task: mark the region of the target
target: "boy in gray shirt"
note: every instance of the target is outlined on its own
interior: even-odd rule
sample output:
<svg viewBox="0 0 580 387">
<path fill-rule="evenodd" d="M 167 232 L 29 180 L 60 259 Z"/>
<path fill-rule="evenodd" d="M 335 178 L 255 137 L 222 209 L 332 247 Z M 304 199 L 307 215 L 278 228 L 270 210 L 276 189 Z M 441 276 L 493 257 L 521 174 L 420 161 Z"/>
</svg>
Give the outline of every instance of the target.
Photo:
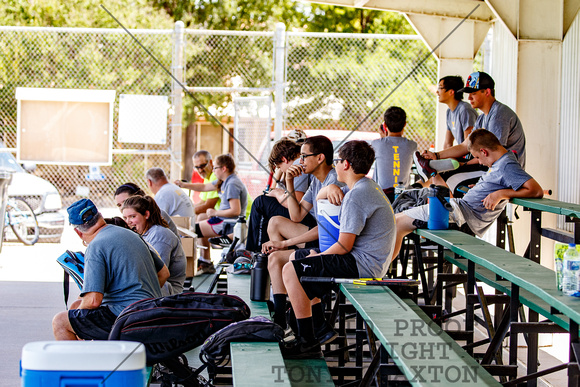
<svg viewBox="0 0 580 387">
<path fill-rule="evenodd" d="M 488 172 L 482 176 L 478 183 L 462 198 L 449 200 L 454 210 L 450 213 L 450 220 L 460 226 L 465 223 L 478 237 L 484 234 L 506 205 L 509 199 L 517 197 L 538 198 L 543 197 L 543 191 L 540 185 L 528 174 L 524 171 L 516 159 L 515 154 L 503 147 L 496 136 L 491 132 L 485 129 L 477 129 L 472 132 L 467 140 L 467 146 L 472 155 L 483 165 L 489 167 Z M 410 209 L 398 214 L 396 218 L 397 232 L 396 246 L 393 258 L 399 253 L 403 237 L 418 228 L 425 228 L 429 215 L 428 204 Z"/>
<path fill-rule="evenodd" d="M 343 191 L 335 185 L 327 186 L 319 192 L 318 199 L 328 198 L 331 203 L 336 204 L 342 203 L 339 217 L 340 221 L 340 232 L 338 241 L 325 251 L 318 253 L 314 250 L 298 250 L 284 268 L 283 278 L 297 320 L 298 330 L 295 341 L 287 345 L 282 351 L 284 358 L 313 358 L 322 356 L 320 341 L 315 335 L 315 321 L 322 317 L 314 315 L 314 306 L 320 303 L 320 298 L 331 289 L 331 285 L 301 283 L 300 278 L 304 276 L 333 277 L 342 278 L 383 277 L 387 270 L 395 240 L 395 219 L 391 205 L 379 186 L 366 176 L 374 160 L 374 150 L 364 141 L 350 141 L 343 145 L 338 152 L 340 158 L 334 160 L 338 181 L 347 184 Z"/>
<path fill-rule="evenodd" d="M 441 103 L 446 104 L 449 108 L 446 113 L 446 121 L 447 129 L 443 149 L 451 148 L 455 139 L 457 144 L 461 144 L 470 134 L 477 118 L 477 113 L 471 105 L 463 100 L 463 92 L 458 91 L 464 87 L 463 79 L 459 76 L 447 76 L 440 79 L 437 91 L 438 101 Z"/>
<path fill-rule="evenodd" d="M 401 107 L 391 106 L 384 112 L 384 121 L 380 129 L 381 138 L 371 142 L 375 152 L 376 162 L 373 178 L 379 185 L 383 189 L 394 187 L 395 184 L 402 183 L 407 186 L 409 178 L 411 166 L 413 161 L 412 155 L 417 149 L 417 143 L 402 136 L 406 122 L 406 113 Z"/>
</svg>

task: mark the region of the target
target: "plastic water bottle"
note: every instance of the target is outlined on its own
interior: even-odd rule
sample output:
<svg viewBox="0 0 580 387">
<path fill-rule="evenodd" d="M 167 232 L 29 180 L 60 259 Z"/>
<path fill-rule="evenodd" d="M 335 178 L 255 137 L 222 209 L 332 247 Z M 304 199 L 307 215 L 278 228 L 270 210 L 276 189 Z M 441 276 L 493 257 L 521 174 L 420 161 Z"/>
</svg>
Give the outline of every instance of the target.
<svg viewBox="0 0 580 387">
<path fill-rule="evenodd" d="M 239 244 L 245 244 L 245 243 L 247 236 L 247 227 L 246 223 L 245 216 L 241 215 L 238 218 L 233 230 L 234 238 L 238 238 Z"/>
<path fill-rule="evenodd" d="M 394 198 L 397 199 L 400 194 L 404 191 L 404 186 L 403 182 L 398 182 L 394 187 Z"/>
<path fill-rule="evenodd" d="M 568 248 L 564 254 L 563 260 L 562 281 L 562 290 L 565 295 L 580 297 L 579 277 L 580 273 L 580 256 L 577 251 L 575 244 L 569 244 Z"/>
<path fill-rule="evenodd" d="M 435 146 L 434 144 L 430 144 L 429 151 L 430 152 L 434 153 L 435 151 Z"/>
</svg>

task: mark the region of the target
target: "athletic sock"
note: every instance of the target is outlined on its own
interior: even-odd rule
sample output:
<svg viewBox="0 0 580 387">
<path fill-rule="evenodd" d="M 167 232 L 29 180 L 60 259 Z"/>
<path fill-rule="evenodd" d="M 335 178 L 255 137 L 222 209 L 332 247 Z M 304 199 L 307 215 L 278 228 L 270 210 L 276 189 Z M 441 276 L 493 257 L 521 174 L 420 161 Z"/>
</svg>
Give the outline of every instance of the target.
<svg viewBox="0 0 580 387">
<path fill-rule="evenodd" d="M 317 343 L 314 333 L 314 329 L 312 316 L 307 318 L 297 319 L 298 329 L 299 330 L 298 335 L 307 343 Z"/>
<path fill-rule="evenodd" d="M 286 294 L 273 294 L 274 310 L 274 322 L 279 325 L 284 329 L 287 327 L 286 316 Z"/>
<path fill-rule="evenodd" d="M 324 310 L 321 302 L 316 304 L 312 305 L 312 313 L 313 323 L 315 327 L 320 327 L 324 325 L 326 321 L 324 314 Z"/>
</svg>

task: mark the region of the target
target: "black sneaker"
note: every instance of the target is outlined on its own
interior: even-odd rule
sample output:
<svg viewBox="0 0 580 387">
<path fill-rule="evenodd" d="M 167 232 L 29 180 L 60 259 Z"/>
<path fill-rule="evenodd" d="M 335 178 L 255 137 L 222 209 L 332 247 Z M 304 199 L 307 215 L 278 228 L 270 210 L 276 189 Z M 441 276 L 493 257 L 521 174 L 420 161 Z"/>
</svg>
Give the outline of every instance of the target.
<svg viewBox="0 0 580 387">
<path fill-rule="evenodd" d="M 422 157 L 418 151 L 413 153 L 413 158 L 418 172 L 422 180 L 425 182 L 431 177 L 436 175 L 437 171 L 429 166 L 429 160 Z"/>
<path fill-rule="evenodd" d="M 208 239 L 208 240 L 210 244 L 222 247 L 222 248 L 229 247 L 233 241 L 227 236 L 216 236 L 218 237 L 213 237 Z"/>
<path fill-rule="evenodd" d="M 323 358 L 323 356 L 320 344 L 318 342 L 308 343 L 301 338 L 298 338 L 292 342 L 281 344 L 281 352 L 284 359 L 312 359 Z"/>
<path fill-rule="evenodd" d="M 316 330 L 315 335 L 321 346 L 329 343 L 333 341 L 338 335 L 338 334 L 329 323 L 325 322 L 322 326 L 317 329 Z"/>
</svg>

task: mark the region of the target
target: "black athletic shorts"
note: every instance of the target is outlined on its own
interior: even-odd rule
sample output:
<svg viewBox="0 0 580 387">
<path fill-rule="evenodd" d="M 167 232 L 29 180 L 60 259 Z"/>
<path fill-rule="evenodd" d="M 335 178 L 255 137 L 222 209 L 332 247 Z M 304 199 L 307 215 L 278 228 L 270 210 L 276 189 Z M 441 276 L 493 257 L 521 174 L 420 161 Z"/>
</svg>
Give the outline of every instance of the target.
<svg viewBox="0 0 580 387">
<path fill-rule="evenodd" d="M 107 340 L 111 330 L 117 317 L 109 308 L 108 306 L 101 306 L 95 309 L 73 309 L 68 311 L 68 317 L 71 325 L 76 335 L 80 338 L 86 340 Z"/>
<path fill-rule="evenodd" d="M 309 249 L 300 249 L 295 252 L 295 259 L 292 261 L 299 280 L 302 277 L 324 277 L 347 278 L 359 278 L 359 274 L 355 258 L 350 253 L 343 255 L 321 255 L 313 257 L 303 257 L 311 253 Z M 305 282 L 301 284 L 309 299 L 321 298 L 333 288 L 334 284 L 312 283 Z"/>
</svg>

